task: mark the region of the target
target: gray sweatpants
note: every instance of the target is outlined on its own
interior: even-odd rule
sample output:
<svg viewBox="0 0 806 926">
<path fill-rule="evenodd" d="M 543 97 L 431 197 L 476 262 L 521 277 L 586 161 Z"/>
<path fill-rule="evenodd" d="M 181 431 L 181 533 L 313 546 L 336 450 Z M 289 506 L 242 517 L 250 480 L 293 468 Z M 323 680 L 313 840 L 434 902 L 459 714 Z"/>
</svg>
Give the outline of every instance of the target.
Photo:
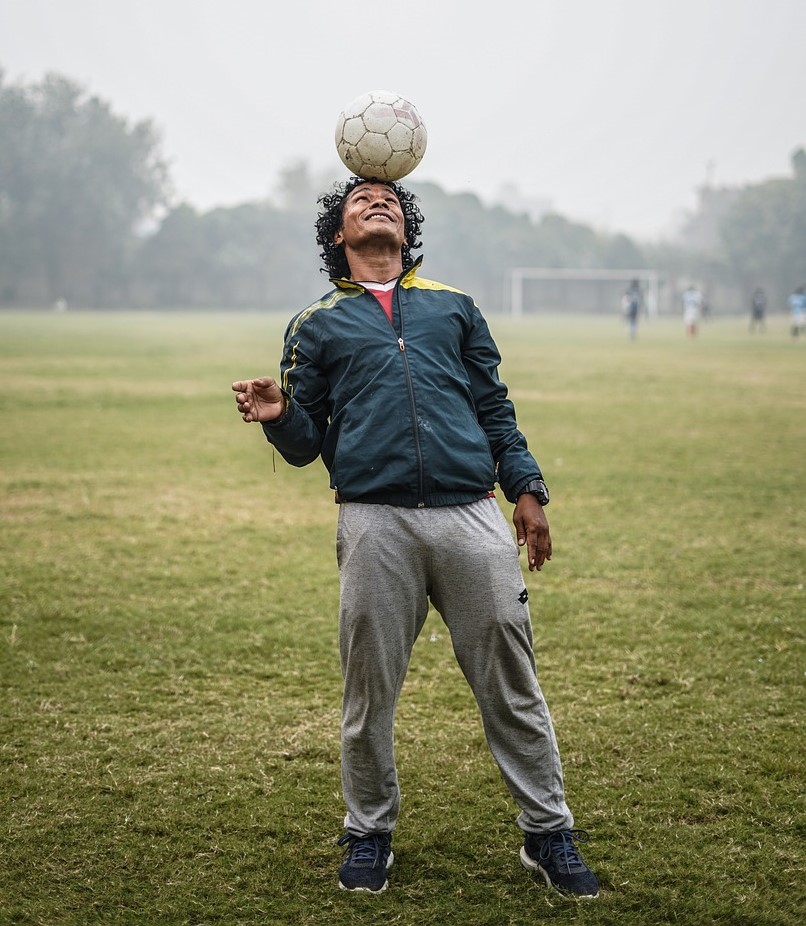
<svg viewBox="0 0 806 926">
<path fill-rule="evenodd" d="M 454 653 L 479 705 L 486 739 L 512 797 L 521 811 L 517 822 L 524 831 L 541 833 L 573 827 L 573 819 L 565 802 L 561 764 L 551 718 L 537 680 L 532 644 L 532 632 L 516 544 L 495 498 L 467 505 L 418 509 L 371 504 L 341 503 L 336 544 L 341 588 L 339 643 L 344 686 L 342 718 L 342 783 L 347 810 L 345 828 L 358 835 L 394 830 L 399 810 L 400 794 L 394 755 L 394 722 L 396 707 L 415 642 L 428 614 L 429 598 L 449 629 Z"/>
</svg>

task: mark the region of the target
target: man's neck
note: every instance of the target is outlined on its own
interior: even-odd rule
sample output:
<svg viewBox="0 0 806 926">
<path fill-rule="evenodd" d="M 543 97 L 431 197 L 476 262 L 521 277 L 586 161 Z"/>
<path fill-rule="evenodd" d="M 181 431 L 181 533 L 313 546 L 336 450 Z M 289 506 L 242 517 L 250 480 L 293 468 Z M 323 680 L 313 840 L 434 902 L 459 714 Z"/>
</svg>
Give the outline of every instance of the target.
<svg viewBox="0 0 806 926">
<path fill-rule="evenodd" d="M 370 281 L 385 282 L 397 278 L 403 270 L 401 252 L 390 254 L 388 252 L 368 253 L 363 248 L 360 253 L 347 249 L 345 254 L 350 268 L 350 279 L 358 281 Z"/>
</svg>

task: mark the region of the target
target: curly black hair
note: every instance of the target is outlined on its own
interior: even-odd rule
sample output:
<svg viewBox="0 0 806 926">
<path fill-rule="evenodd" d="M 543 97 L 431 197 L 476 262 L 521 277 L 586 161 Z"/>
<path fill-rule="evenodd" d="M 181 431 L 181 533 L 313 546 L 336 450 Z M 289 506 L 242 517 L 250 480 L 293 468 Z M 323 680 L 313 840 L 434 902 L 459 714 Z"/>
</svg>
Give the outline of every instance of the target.
<svg viewBox="0 0 806 926">
<path fill-rule="evenodd" d="M 343 227 L 343 205 L 348 195 L 359 185 L 367 182 L 384 183 L 394 192 L 400 203 L 404 217 L 404 226 L 406 243 L 402 246 L 402 263 L 405 270 L 415 263 L 410 251 L 421 246 L 420 231 L 424 218 L 417 204 L 416 195 L 395 182 L 374 179 L 369 180 L 355 176 L 344 182 L 335 184 L 332 191 L 321 195 L 317 201 L 323 208 L 318 214 L 316 224 L 316 242 L 322 248 L 320 255 L 324 263 L 321 271 L 329 274 L 330 278 L 350 278 L 350 270 L 343 247 L 334 243 L 335 234 Z"/>
</svg>

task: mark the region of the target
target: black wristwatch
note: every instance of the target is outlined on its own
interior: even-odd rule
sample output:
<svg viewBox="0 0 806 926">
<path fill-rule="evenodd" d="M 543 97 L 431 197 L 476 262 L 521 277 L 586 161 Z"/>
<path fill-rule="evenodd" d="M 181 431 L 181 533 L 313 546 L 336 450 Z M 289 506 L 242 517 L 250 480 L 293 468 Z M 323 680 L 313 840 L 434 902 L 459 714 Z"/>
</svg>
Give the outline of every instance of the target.
<svg viewBox="0 0 806 926">
<path fill-rule="evenodd" d="M 541 479 L 533 479 L 526 484 L 521 490 L 520 494 L 524 494 L 528 493 L 534 495 L 538 501 L 543 506 L 548 505 L 550 498 L 546 483 Z"/>
</svg>

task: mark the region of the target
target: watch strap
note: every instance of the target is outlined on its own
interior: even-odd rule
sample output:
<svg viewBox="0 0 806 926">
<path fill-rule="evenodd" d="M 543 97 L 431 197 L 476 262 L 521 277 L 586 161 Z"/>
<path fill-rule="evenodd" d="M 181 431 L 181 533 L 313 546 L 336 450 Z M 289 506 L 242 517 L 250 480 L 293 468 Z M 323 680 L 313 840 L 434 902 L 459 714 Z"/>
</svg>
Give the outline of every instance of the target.
<svg viewBox="0 0 806 926">
<path fill-rule="evenodd" d="M 549 493 L 545 482 L 541 479 L 533 479 L 524 485 L 519 494 L 533 494 L 540 503 L 543 507 L 549 503 Z"/>
</svg>

